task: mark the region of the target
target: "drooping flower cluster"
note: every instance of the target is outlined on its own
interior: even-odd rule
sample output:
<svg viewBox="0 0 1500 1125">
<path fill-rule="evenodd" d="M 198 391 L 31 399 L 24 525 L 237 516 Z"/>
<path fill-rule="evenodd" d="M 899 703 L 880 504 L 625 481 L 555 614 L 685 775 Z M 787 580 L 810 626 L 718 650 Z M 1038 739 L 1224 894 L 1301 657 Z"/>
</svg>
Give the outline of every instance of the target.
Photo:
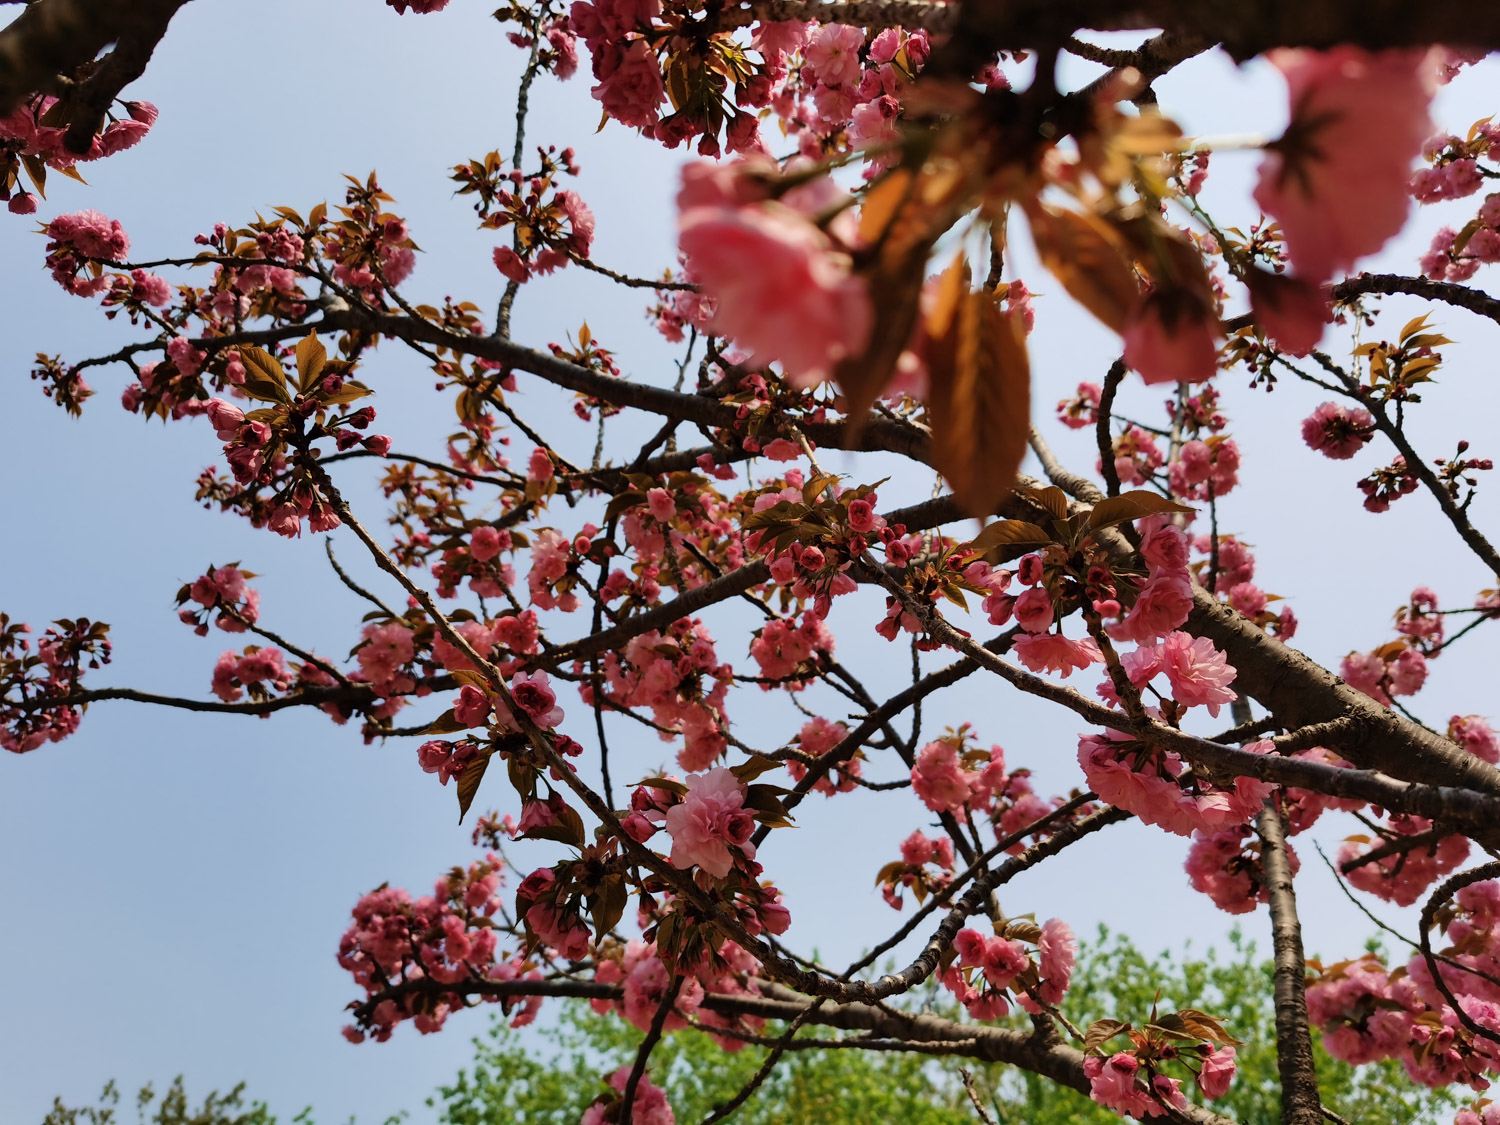
<svg viewBox="0 0 1500 1125">
<path fill-rule="evenodd" d="M 991 1020 L 1008 1015 L 1013 1001 L 1026 1011 L 1037 1013 L 1060 1004 L 1069 987 L 1078 947 L 1070 927 L 1055 917 L 1039 927 L 1032 922 L 1013 922 L 989 938 L 972 929 L 960 930 L 953 941 L 954 961 L 941 973 L 941 982 L 976 1020 Z"/>
<path fill-rule="evenodd" d="M 353 920 L 339 943 L 338 964 L 352 975 L 367 996 L 359 1027 L 345 1027 L 344 1036 L 358 1043 L 369 1033 L 378 1041 L 386 1041 L 400 1022 L 410 1019 L 423 1035 L 440 1030 L 449 1014 L 466 1006 L 462 993 L 440 991 L 473 979 L 501 982 L 523 977 L 540 978 L 537 967 L 517 956 L 507 961 L 499 957 L 499 933 L 492 920 L 503 904 L 498 896 L 504 865 L 499 856 L 490 852 L 485 858 L 438 878 L 432 894 L 414 899 L 406 890 L 384 886 L 364 895 L 354 907 Z M 534 1021 L 542 1000 L 534 997 L 501 1000 L 507 1013 L 516 1012 L 511 1026 L 523 1026 Z"/>
<path fill-rule="evenodd" d="M 210 566 L 205 574 L 179 589 L 176 601 L 179 606 L 178 616 L 183 623 L 193 626 L 197 636 L 208 635 L 210 619 L 221 630 L 233 633 L 243 632 L 259 620 L 259 592 L 249 587 L 246 580 L 256 575 L 240 570 L 237 563 L 220 567 Z"/>
<path fill-rule="evenodd" d="M 1237 777 L 1230 788 L 1220 788 L 1195 778 L 1186 789 L 1182 778 L 1187 768 L 1176 753 L 1150 748 L 1133 739 L 1108 730 L 1102 734 L 1081 737 L 1077 756 L 1092 789 L 1101 799 L 1132 812 L 1145 822 L 1187 837 L 1198 831 L 1212 833 L 1242 825 L 1255 815 L 1276 786 L 1250 777 Z M 1272 751 L 1271 742 L 1250 743 L 1243 749 L 1260 754 Z"/>
<path fill-rule="evenodd" d="M 65 142 L 69 123 L 55 120 L 59 99 L 51 95 L 37 95 L 24 101 L 0 120 L 0 201 L 5 201 L 11 214 L 25 215 L 37 212 L 37 196 L 45 192 L 46 173 L 49 168 L 81 181 L 75 164 L 94 161 L 134 147 L 143 139 L 159 115 L 156 105 L 138 100 L 123 102 L 124 116 L 108 113 L 100 123 L 104 127 L 92 136 L 82 151 L 72 151 Z M 24 168 L 36 192 L 20 188 L 20 174 Z"/>
<path fill-rule="evenodd" d="M 30 626 L 0 612 L 0 747 L 17 754 L 33 751 L 47 742 L 58 742 L 77 731 L 81 711 L 74 704 L 49 702 L 71 696 L 78 690 L 85 669 L 96 669 L 112 660 L 112 646 L 108 639 L 109 625 L 84 618 L 56 620 L 32 647 Z"/>
</svg>

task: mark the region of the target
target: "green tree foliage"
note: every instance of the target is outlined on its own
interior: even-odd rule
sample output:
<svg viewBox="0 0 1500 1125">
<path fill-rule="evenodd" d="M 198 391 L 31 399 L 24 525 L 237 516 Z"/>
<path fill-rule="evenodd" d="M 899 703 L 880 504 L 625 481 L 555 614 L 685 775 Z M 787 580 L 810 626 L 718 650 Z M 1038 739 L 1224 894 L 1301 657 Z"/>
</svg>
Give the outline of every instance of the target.
<svg viewBox="0 0 1500 1125">
<path fill-rule="evenodd" d="M 978 1118 L 956 1077 L 960 1061 L 971 1071 L 978 1095 L 998 1125 L 1112 1125 L 1121 1119 L 1074 1091 L 1012 1068 L 978 1062 L 859 1049 L 789 1051 L 755 1096 L 731 1118 L 739 1125 L 837 1125 L 896 1122 L 902 1125 L 976 1125 Z M 1214 1108 L 1242 1125 L 1280 1125 L 1270 964 L 1236 931 L 1226 952 L 1145 955 L 1127 938 L 1101 928 L 1097 940 L 1084 944 L 1064 1011 L 1077 1027 L 1103 1017 L 1143 1023 L 1157 1002 L 1165 1012 L 1191 1006 L 1220 1016 L 1242 1044 L 1236 1082 Z M 584 1110 L 603 1089 L 598 1076 L 633 1061 L 641 1033 L 615 1015 L 597 1015 L 584 1004 L 552 1005 L 545 1027 L 514 1032 L 497 1018 L 487 1036 L 475 1041 L 475 1061 L 427 1102 L 441 1125 L 577 1125 Z M 1450 1094 L 1413 1085 L 1395 1061 L 1354 1068 L 1328 1056 L 1313 1033 L 1324 1104 L 1350 1121 L 1388 1125 L 1423 1125 L 1449 1120 L 1456 1102 Z M 668 1034 L 652 1055 L 651 1079 L 665 1089 L 680 1125 L 693 1125 L 735 1094 L 761 1066 L 767 1049 L 752 1045 L 728 1054 L 698 1031 Z M 149 1085 L 137 1097 L 138 1125 L 278 1125 L 263 1103 L 244 1103 L 242 1085 L 223 1095 L 213 1093 L 192 1110 L 179 1077 L 159 1100 Z M 67 1108 L 58 1100 L 42 1125 L 129 1125 L 118 1113 L 119 1093 L 111 1082 L 95 1107 Z M 798 1037 L 805 1041 L 828 1037 L 828 1030 L 808 1027 Z M 932 992 L 924 998 L 936 1009 L 945 1006 L 945 994 Z M 293 1125 L 313 1125 L 310 1113 L 303 1111 Z"/>
<path fill-rule="evenodd" d="M 215 1091 L 208 1094 L 197 1109 L 192 1108 L 184 1088 L 182 1076 L 178 1076 L 160 1098 L 150 1084 L 140 1088 L 135 1099 L 135 1115 L 138 1125 L 276 1125 L 277 1120 L 262 1102 L 244 1103 L 244 1082 L 222 1095 Z M 120 1094 L 113 1080 L 105 1085 L 96 1105 L 74 1108 L 66 1107 L 60 1098 L 55 1099 L 53 1107 L 44 1120 L 43 1125 L 128 1125 L 128 1119 L 119 1112 Z M 304 1112 L 294 1120 L 301 1125 L 313 1125 Z"/>
<path fill-rule="evenodd" d="M 1276 1064 L 1271 964 L 1236 932 L 1226 953 L 1144 955 L 1128 938 L 1101 929 L 1096 941 L 1085 944 L 1064 1011 L 1079 1027 L 1104 1016 L 1143 1023 L 1157 1000 L 1165 1011 L 1192 1006 L 1221 1016 L 1242 1045 L 1239 1072 L 1231 1092 L 1213 1108 L 1244 1125 L 1280 1125 L 1280 1104 Z M 512 1033 L 500 1020 L 476 1046 L 476 1061 L 430 1101 L 443 1125 L 573 1125 L 602 1088 L 598 1075 L 633 1060 L 640 1033 L 617 1016 L 599 1016 L 579 1004 L 563 1010 L 555 1022 L 535 1033 Z M 849 1122 L 899 1122 L 903 1125 L 975 1125 L 978 1119 L 956 1075 L 959 1061 L 862 1049 L 790 1051 L 754 1099 L 733 1116 L 738 1125 L 845 1125 Z M 767 1049 L 753 1045 L 728 1055 L 701 1033 L 686 1031 L 668 1035 L 652 1056 L 651 1079 L 666 1090 L 680 1125 L 693 1125 L 734 1094 L 759 1068 Z M 1447 1120 L 1455 1103 L 1449 1095 L 1414 1085 L 1395 1061 L 1355 1068 L 1328 1056 L 1313 1033 L 1324 1104 L 1348 1120 L 1410 1125 Z M 1110 1125 L 1121 1120 L 1081 1094 L 1013 1069 L 965 1060 L 978 1093 L 999 1125 Z M 827 1029 L 804 1028 L 801 1038 L 827 1036 Z M 549 1050 L 538 1050 L 537 1037 L 549 1042 Z M 939 1008 L 940 993 L 927 998 Z"/>
</svg>

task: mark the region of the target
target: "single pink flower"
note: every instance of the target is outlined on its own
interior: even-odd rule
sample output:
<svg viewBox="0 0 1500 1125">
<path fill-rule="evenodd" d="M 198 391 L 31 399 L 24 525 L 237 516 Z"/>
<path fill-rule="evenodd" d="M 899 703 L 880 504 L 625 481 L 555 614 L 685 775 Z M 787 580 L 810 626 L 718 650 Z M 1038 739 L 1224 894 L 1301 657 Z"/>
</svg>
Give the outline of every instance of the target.
<svg viewBox="0 0 1500 1125">
<path fill-rule="evenodd" d="M 723 879 L 734 865 L 733 846 L 748 858 L 753 858 L 754 849 L 750 842 L 754 821 L 751 812 L 743 807 L 745 787 L 727 768 L 720 767 L 689 777 L 683 801 L 667 810 L 664 826 L 674 842 L 669 858 L 673 866 L 684 870 L 696 866 L 714 878 Z"/>
<path fill-rule="evenodd" d="M 1373 53 L 1354 46 L 1340 46 L 1327 51 L 1275 50 L 1268 56 L 1287 79 L 1292 118 L 1285 135 L 1269 148 L 1254 196 L 1256 203 L 1279 222 L 1291 262 L 1301 277 L 1315 285 L 1351 268 L 1356 260 L 1380 249 L 1404 224 L 1410 204 L 1408 185 L 1412 164 L 1433 130 L 1428 111 L 1438 75 L 1433 55 L 1422 50 L 1396 50 Z"/>
<path fill-rule="evenodd" d="M 808 218 L 779 202 L 739 207 L 695 207 L 680 214 L 680 245 L 705 293 L 717 300 L 714 327 L 752 351 L 751 364 L 780 361 L 793 384 L 807 388 L 828 379 L 839 362 L 863 351 L 874 318 L 864 281 L 851 274 L 851 261 Z"/>
<path fill-rule="evenodd" d="M 1211 379 L 1217 371 L 1218 338 L 1221 333 L 1219 322 L 1205 311 L 1193 307 L 1189 298 L 1169 303 L 1165 295 L 1153 294 L 1144 300 L 1125 327 L 1123 359 L 1126 365 L 1138 372 L 1146 384 L 1200 382 Z"/>
</svg>

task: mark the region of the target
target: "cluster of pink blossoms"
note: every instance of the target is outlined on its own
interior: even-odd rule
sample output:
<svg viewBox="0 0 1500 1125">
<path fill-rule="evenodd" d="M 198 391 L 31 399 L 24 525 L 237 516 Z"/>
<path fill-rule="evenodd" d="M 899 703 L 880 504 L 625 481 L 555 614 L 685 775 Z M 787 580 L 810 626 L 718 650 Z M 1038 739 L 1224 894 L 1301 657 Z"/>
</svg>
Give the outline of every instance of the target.
<svg viewBox="0 0 1500 1125">
<path fill-rule="evenodd" d="M 66 697 L 78 689 L 85 667 L 93 670 L 111 661 L 112 649 L 106 624 L 82 619 L 56 621 L 37 642 L 33 651 L 28 624 L 11 621 L 8 616 L 0 612 L 0 748 L 19 754 L 37 749 L 47 742 L 58 742 L 78 730 L 80 711 L 72 706 L 25 707 L 8 705 L 7 699 L 19 703 L 31 700 Z"/>
<path fill-rule="evenodd" d="M 1084 1071 L 1090 1082 L 1090 1095 L 1094 1101 L 1125 1116 L 1142 1119 L 1168 1115 L 1169 1109 L 1186 1110 L 1188 1105 L 1179 1080 L 1156 1071 L 1155 1067 L 1144 1065 L 1135 1051 L 1122 1051 L 1108 1057 L 1089 1055 L 1084 1060 Z M 1199 1069 L 1195 1076 L 1196 1084 L 1207 1098 L 1216 1099 L 1227 1093 L 1236 1071 L 1236 1048 L 1229 1044 L 1210 1049 L 1205 1045 L 1199 1048 Z"/>
<path fill-rule="evenodd" d="M 911 774 L 913 791 L 932 812 L 961 814 L 966 811 L 986 815 L 994 822 L 1000 835 L 1010 835 L 1052 812 L 1062 802 L 1056 798 L 1051 804 L 1034 793 L 1027 770 L 1007 771 L 1003 748 L 994 745 L 989 751 L 966 749 L 967 727 L 948 737 L 929 742 L 919 750 Z M 1011 851 L 1024 850 L 1019 842 Z"/>
<path fill-rule="evenodd" d="M 1034 954 L 1020 939 L 1026 928 L 1007 927 L 1005 931 L 1018 936 L 995 935 L 987 937 L 972 929 L 960 929 L 954 940 L 955 961 L 940 975 L 941 984 L 958 999 L 973 1018 L 991 1021 L 1009 1014 L 1012 1000 L 1028 1012 L 1037 1013 L 1060 1004 L 1068 989 L 1076 960 L 1077 944 L 1069 925 L 1054 917 L 1039 927 L 1031 927 L 1027 939 L 1035 945 Z"/>
<path fill-rule="evenodd" d="M 1432 204 L 1475 195 L 1497 171 L 1481 166 L 1481 158 L 1493 165 L 1500 162 L 1500 125 L 1490 118 L 1475 122 L 1466 139 L 1442 132 L 1434 135 L 1424 144 L 1422 154 L 1428 165 L 1412 175 L 1409 191 L 1420 204 Z M 1458 230 L 1445 225 L 1434 236 L 1428 251 L 1421 259 L 1422 272 L 1434 280 L 1458 283 L 1470 279 L 1482 264 L 1500 262 L 1500 195 L 1490 194 L 1481 203 L 1476 217 Z"/>
<path fill-rule="evenodd" d="M 1403 967 L 1390 971 L 1373 953 L 1355 961 L 1322 966 L 1313 961 L 1317 976 L 1308 983 L 1307 1000 L 1310 1020 L 1322 1030 L 1324 1045 L 1332 1056 L 1357 1065 L 1395 1057 L 1413 1081 L 1433 1088 L 1461 1084 L 1482 1093 L 1500 1071 L 1500 990 L 1482 974 L 1493 974 L 1500 965 L 1495 944 L 1496 913 L 1500 903 L 1500 886 L 1490 880 L 1459 889 L 1451 913 L 1442 925 L 1452 945 L 1438 953 L 1452 964 L 1439 963 L 1444 981 L 1471 1021 L 1490 1034 L 1478 1034 L 1464 1024 L 1434 983 L 1427 962 L 1419 951 Z"/>
<path fill-rule="evenodd" d="M 1011 576 L 1008 572 L 981 570 L 983 563 L 971 564 L 965 571 L 965 577 L 980 584 L 988 592 L 983 605 L 992 624 L 1003 625 L 1013 616 L 1024 632 L 1013 641 L 1012 649 L 1017 659 L 1031 671 L 1054 673 L 1066 678 L 1073 672 L 1103 661 L 1103 656 L 1096 642 L 1090 637 L 1070 638 L 1061 633 L 1051 590 L 1046 583 L 1046 574 L 1042 556 L 1033 554 L 1018 560 L 1015 578 L 1026 589 L 1013 597 L 1006 592 Z M 1056 622 L 1059 631 L 1051 631 Z"/>
<path fill-rule="evenodd" d="M 949 837 L 929 838 L 919 830 L 913 832 L 900 845 L 901 862 L 886 866 L 877 877 L 884 899 L 894 910 L 904 909 L 903 888 L 913 888 L 920 903 L 928 893 L 938 893 L 950 884 L 955 866 L 953 842 Z M 934 871 L 926 870 L 930 866 L 935 867 Z"/>
<path fill-rule="evenodd" d="M 1332 459 L 1343 460 L 1350 458 L 1374 437 L 1375 427 L 1373 416 L 1363 407 L 1348 408 L 1333 402 L 1321 403 L 1301 424 L 1302 437 L 1308 446 Z"/>
<path fill-rule="evenodd" d="M 820 758 L 839 745 L 850 732 L 844 723 L 830 720 L 816 715 L 801 727 L 796 742 L 801 753 L 813 758 Z M 833 769 L 823 772 L 812 785 L 813 790 L 827 797 L 854 789 L 861 774 L 861 754 L 857 751 L 853 756 L 837 764 Z M 785 763 L 786 770 L 794 782 L 802 782 L 808 771 L 808 766 L 799 760 L 789 758 Z"/>
<path fill-rule="evenodd" d="M 26 190 L 14 190 L 23 160 L 37 161 L 54 170 L 72 174 L 77 163 L 98 160 L 133 147 L 141 141 L 157 119 L 158 110 L 152 103 L 138 100 L 123 103 L 127 116 L 118 118 L 111 116 L 106 126 L 92 137 L 87 149 L 80 153 L 71 151 L 64 143 L 66 127 L 42 124 L 58 101 L 55 96 L 35 96 L 0 119 L 0 201 L 6 201 L 10 213 L 19 215 L 34 214 L 38 207 L 36 194 Z M 42 183 L 33 177 L 39 191 Z"/>
<path fill-rule="evenodd" d="M 696 968 L 687 970 L 663 1029 L 671 1031 L 689 1027 L 688 1018 L 705 1027 L 759 1032 L 765 1021 L 755 1017 L 741 1017 L 733 1020 L 701 1005 L 707 994 L 753 996 L 761 994 L 755 978 L 760 963 L 735 942 L 726 940 L 713 956 L 704 956 Z M 663 961 L 654 942 L 629 941 L 623 948 L 616 946 L 601 953 L 593 979 L 600 983 L 621 985 L 621 1000 L 591 1000 L 591 1007 L 601 1014 L 614 1011 L 643 1032 L 649 1028 L 673 977 Z M 714 1036 L 715 1042 L 728 1053 L 738 1052 L 745 1044 L 744 1039 L 727 1036 Z"/>
<path fill-rule="evenodd" d="M 603 664 L 605 679 L 603 687 L 607 699 L 624 707 L 649 707 L 665 742 L 679 735 L 683 741 L 677 757 L 680 766 L 691 773 L 706 769 L 722 756 L 728 745 L 723 733 L 728 689 L 732 681 L 732 666 L 719 662 L 714 643 L 706 625 L 697 618 L 686 618 L 674 622 L 664 631 L 653 630 L 631 638 L 621 651 L 605 653 Z M 585 703 L 593 704 L 595 687 L 589 683 L 580 683 L 579 692 Z"/>
<path fill-rule="evenodd" d="M 754 860 L 755 848 L 749 841 L 755 827 L 753 812 L 745 806 L 746 786 L 727 769 L 720 767 L 689 777 L 682 801 L 668 809 L 665 815 L 665 829 L 673 841 L 669 860 L 673 866 L 684 870 L 697 867 L 715 879 L 726 878 L 738 857 Z"/>
<path fill-rule="evenodd" d="M 254 625 L 259 617 L 259 592 L 250 588 L 245 580 L 253 575 L 245 575 L 235 564 L 221 567 L 210 566 L 205 574 L 182 588 L 178 595 L 179 619 L 185 624 L 192 625 L 197 636 L 207 636 L 211 617 L 218 629 L 233 633 L 245 632 L 247 625 Z"/>
<path fill-rule="evenodd" d="M 1197 830 L 1185 862 L 1190 885 L 1196 890 L 1207 895 L 1220 909 L 1232 914 L 1251 912 L 1257 904 L 1268 902 L 1268 891 L 1258 843 L 1254 829 L 1242 824 L 1214 831 Z M 1293 875 L 1300 869 L 1300 862 L 1294 850 L 1288 845 L 1287 856 Z"/>
<path fill-rule="evenodd" d="M 1057 420 L 1070 429 L 1080 429 L 1092 427 L 1097 423 L 1097 411 L 1101 401 L 1102 389 L 1099 385 L 1091 382 L 1080 382 L 1072 398 L 1060 400 L 1056 406 Z"/>
<path fill-rule="evenodd" d="M 647 1075 L 643 1073 L 630 1104 L 632 1122 L 638 1125 L 675 1125 L 675 1117 L 663 1091 L 652 1084 Z M 607 1125 L 608 1122 L 621 1119 L 619 1115 L 623 1107 L 623 1098 L 632 1068 L 629 1063 L 614 1071 L 607 1081 L 614 1094 L 604 1094 L 585 1110 L 579 1125 Z"/>
<path fill-rule="evenodd" d="M 788 681 L 785 686 L 795 689 L 806 685 L 811 675 L 810 666 L 819 656 L 831 656 L 835 646 L 835 638 L 823 618 L 810 608 L 799 620 L 783 618 L 770 619 L 759 631 L 750 644 L 750 654 L 756 661 L 762 677 L 772 681 Z"/>
<path fill-rule="evenodd" d="M 1175 753 L 1151 749 L 1126 736 L 1108 731 L 1080 738 L 1078 759 L 1090 786 L 1100 799 L 1135 814 L 1144 822 L 1187 837 L 1198 831 L 1211 833 L 1244 824 L 1256 815 L 1276 785 L 1248 777 L 1237 777 L 1230 788 L 1220 788 L 1199 780 L 1186 790 L 1180 780 L 1186 766 Z M 1274 749 L 1270 741 L 1247 744 L 1243 749 L 1256 753 L 1270 753 Z"/>
<path fill-rule="evenodd" d="M 248 646 L 242 654 L 227 650 L 220 655 L 213 670 L 211 685 L 212 692 L 225 702 L 235 702 L 242 698 L 247 688 L 256 699 L 267 698 L 272 691 L 285 692 L 292 686 L 293 676 L 280 649 L 273 646 L 262 648 Z"/>
<path fill-rule="evenodd" d="M 498 896 L 504 863 L 494 852 L 465 869 L 457 868 L 437 880 L 432 894 L 415 899 L 404 889 L 383 887 L 365 894 L 354 907 L 353 920 L 339 942 L 338 962 L 375 1003 L 361 1023 L 377 1041 L 387 1041 L 398 1023 L 410 1019 L 423 1035 L 440 1030 L 449 1014 L 467 1006 L 459 992 L 427 996 L 417 992 L 401 993 L 402 986 L 428 980 L 450 987 L 475 978 L 493 981 L 540 978 L 541 972 L 518 956 L 509 960 L 498 959 L 498 932 L 491 920 L 503 904 Z M 534 997 L 503 1001 L 506 1012 L 516 1009 L 512 1027 L 525 1026 L 535 1020 L 542 998 Z M 343 1033 L 351 1042 L 363 1042 L 366 1033 L 350 1025 Z"/>
<path fill-rule="evenodd" d="M 130 241 L 121 223 L 92 209 L 58 216 L 47 225 L 46 265 L 55 280 L 67 291 L 81 297 L 94 297 L 109 289 L 112 281 L 104 275 L 101 262 L 121 261 L 129 251 Z"/>
<path fill-rule="evenodd" d="M 1462 835 L 1445 835 L 1346 870 L 1346 877 L 1352 886 L 1402 907 L 1413 905 L 1442 877 L 1462 864 L 1470 854 L 1470 841 Z M 1351 837 L 1340 846 L 1337 859 L 1341 869 L 1387 842 L 1398 843 L 1405 837 L 1427 834 L 1434 828 L 1433 822 L 1422 817 L 1393 814 L 1378 824 L 1381 835 L 1373 842 L 1365 837 Z"/>
</svg>

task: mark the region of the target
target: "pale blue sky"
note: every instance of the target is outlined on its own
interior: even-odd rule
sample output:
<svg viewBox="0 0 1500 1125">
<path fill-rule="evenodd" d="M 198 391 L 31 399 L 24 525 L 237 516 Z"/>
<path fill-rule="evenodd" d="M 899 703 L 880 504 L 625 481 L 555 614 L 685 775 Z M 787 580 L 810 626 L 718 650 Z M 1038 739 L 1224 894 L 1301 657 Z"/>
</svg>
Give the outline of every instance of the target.
<svg viewBox="0 0 1500 1125">
<path fill-rule="evenodd" d="M 419 891 L 471 851 L 448 792 L 416 768 L 411 739 L 369 747 L 320 716 L 283 714 L 266 721 L 101 704 L 68 742 L 0 762 L 0 900 L 7 914 L 0 954 L 14 969 L 0 1031 L 0 1119 L 37 1122 L 56 1094 L 85 1100 L 110 1076 L 131 1084 L 184 1072 L 195 1090 L 244 1080 L 283 1115 L 312 1103 L 322 1121 L 377 1122 L 401 1108 L 426 1121 L 423 1098 L 462 1065 L 486 1015 L 460 1015 L 437 1037 L 401 1028 L 390 1043 L 351 1047 L 336 1034 L 355 989 L 333 954 L 357 895 L 386 879 Z M 87 169 L 89 188 L 59 181 L 38 218 L 91 206 L 122 220 L 142 258 L 190 251 L 193 234 L 283 202 L 301 208 L 340 195 L 341 175 L 377 169 L 424 250 L 408 292 L 434 302 L 447 293 L 492 308 L 501 286 L 465 201 L 450 198 L 449 166 L 511 142 L 518 57 L 482 4 L 459 0 L 441 15 L 399 17 L 375 1 L 202 3 L 185 7 L 134 95 L 158 102 L 163 116 L 142 147 Z M 98 395 L 78 422 L 67 419 L 23 375 L 37 350 L 76 358 L 111 350 L 135 334 L 47 282 L 32 221 L 0 215 L 0 256 L 9 280 L 0 313 L 0 483 L 5 487 L 7 547 L 0 555 L 0 608 L 25 621 L 86 614 L 113 623 L 117 662 L 90 681 L 204 696 L 222 637 L 196 638 L 172 616 L 174 590 L 209 564 L 238 559 L 261 575 L 263 621 L 330 655 L 348 651 L 363 609 L 330 577 L 315 539 L 290 543 L 193 504 L 192 479 L 219 451 L 202 422 L 147 426 L 116 406 L 122 375 L 91 372 Z M 1221 507 L 1223 527 L 1256 543 L 1264 587 L 1290 596 L 1304 627 L 1296 643 L 1325 662 L 1389 638 L 1388 613 L 1421 581 L 1459 605 L 1488 579 L 1465 554 L 1434 558 L 1429 543 L 1444 532 L 1426 498 L 1411 497 L 1380 518 L 1360 511 L 1353 481 L 1388 455 L 1384 449 L 1340 465 L 1307 451 L 1295 425 L 1319 400 L 1288 384 L 1269 398 L 1231 375 L 1222 387 L 1246 463 L 1245 482 Z M 838 960 L 897 922 L 869 883 L 921 816 L 908 796 L 860 794 L 803 806 L 799 829 L 774 834 L 762 855 L 794 910 L 793 938 Z M 1008 890 L 1008 910 L 1067 917 L 1081 933 L 1106 920 L 1150 947 L 1221 937 L 1231 921 L 1185 887 L 1182 840 L 1121 826 Z M 644 275 L 672 263 L 673 155 L 599 122 L 583 77 L 537 83 L 531 138 L 578 148 L 584 173 L 576 186 L 598 215 L 597 260 Z M 515 335 L 539 347 L 588 321 L 632 377 L 671 381 L 671 355 L 641 316 L 645 301 L 571 269 L 527 289 L 516 312 Z M 927 730 L 971 719 L 1049 792 L 1079 783 L 1069 716 L 975 685 L 928 705 Z M 1161 84 L 1162 105 L 1197 133 L 1276 132 L 1284 112 L 1280 81 L 1262 65 L 1241 73 L 1210 57 Z M 1441 310 L 1436 319 L 1461 343 L 1446 379 L 1413 424 L 1436 456 L 1465 436 L 1491 456 L 1475 418 L 1494 418 L 1495 325 Z M 1028 263 L 1020 236 L 1021 272 L 1041 294 L 1034 346 L 1040 416 L 1079 380 L 1101 378 L 1116 345 Z M 421 363 L 387 344 L 369 365 L 381 422 L 400 448 L 428 453 L 453 424 Z M 1495 639 L 1483 631 L 1440 664 L 1416 706 L 1432 723 L 1489 706 Z M 1316 870 L 1302 882 L 1310 950 L 1353 953 L 1370 929 Z M 851 598 L 834 613 L 845 656 L 877 684 L 899 684 L 907 657 L 870 635 L 871 603 Z M 1442 93 L 1439 118 L 1455 132 L 1496 107 L 1497 72 L 1482 68 Z M 1212 198 L 1223 221 L 1243 223 L 1253 153 L 1216 156 Z M 593 438 L 555 395 L 518 396 L 529 418 L 585 457 Z M 775 745 L 796 727 L 789 710 L 746 695 L 734 705 L 753 744 Z M 622 727 L 617 778 L 661 764 L 671 750 Z M 1059 453 L 1081 469 L 1093 466 L 1090 438 L 1048 427 Z M 1426 238 L 1418 232 L 1388 249 L 1380 265 L 1410 272 Z M 825 464 L 873 481 L 891 466 L 830 453 Z M 1159 416 L 1161 393 L 1130 385 L 1124 399 L 1138 417 Z M 341 556 L 390 601 L 398 597 L 340 535 Z M 890 504 L 921 497 L 931 484 L 910 474 L 882 492 Z M 721 658 L 749 663 L 729 625 L 719 626 Z M 1490 485 L 1473 509 L 1481 527 L 1496 523 Z M 496 786 L 478 803 L 514 811 Z M 355 489 L 373 523 L 378 496 Z"/>
</svg>

